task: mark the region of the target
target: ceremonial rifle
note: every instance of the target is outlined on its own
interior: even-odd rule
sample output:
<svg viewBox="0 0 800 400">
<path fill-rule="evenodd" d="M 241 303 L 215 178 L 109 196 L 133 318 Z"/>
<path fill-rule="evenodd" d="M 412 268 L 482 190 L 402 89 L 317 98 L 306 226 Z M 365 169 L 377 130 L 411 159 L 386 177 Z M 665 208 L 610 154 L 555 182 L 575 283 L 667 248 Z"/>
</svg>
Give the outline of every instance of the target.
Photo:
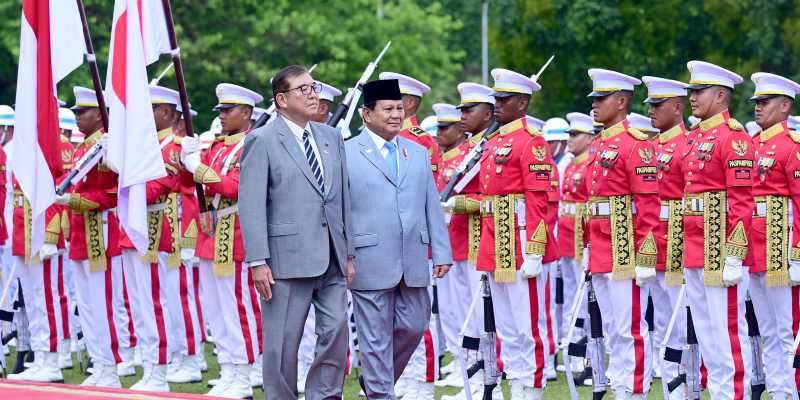
<svg viewBox="0 0 800 400">
<path fill-rule="evenodd" d="M 90 72 L 101 118 L 104 132 L 108 132 L 109 123 L 108 110 L 106 105 L 95 54 L 86 16 L 84 4 L 82 0 L 76 0 L 77 7 L 82 25 L 83 34 L 86 50 L 86 60 L 89 65 Z M 85 176 L 99 161 L 103 153 L 103 149 L 101 144 L 97 143 L 90 149 L 82 159 L 60 184 L 56 187 L 56 194 L 62 195 L 76 182 Z"/>
<path fill-rule="evenodd" d="M 591 360 L 593 393 L 592 400 L 601 400 L 606 393 L 609 383 L 605 371 L 605 350 L 601 312 L 591 280 L 587 281 L 588 291 L 588 309 L 590 321 L 590 335 L 588 341 L 588 345 L 591 349 L 590 360 Z"/>
<path fill-rule="evenodd" d="M 687 349 L 688 353 L 686 367 L 685 380 L 687 387 L 687 400 L 700 400 L 702 390 L 701 381 L 701 363 L 698 343 L 694 326 L 690 307 L 687 304 L 686 308 L 687 316 Z M 669 390 L 672 391 L 681 384 L 678 381 L 676 386 L 671 381 Z"/>
<path fill-rule="evenodd" d="M 258 120 L 252 125 L 251 130 L 254 130 L 266 124 L 271 117 L 275 114 L 276 110 L 276 105 L 273 99 L 273 101 L 267 109 L 266 109 L 265 113 L 260 116 Z M 318 64 L 314 64 L 308 71 L 309 74 L 312 73 Z"/>
<path fill-rule="evenodd" d="M 479 167 L 479 162 L 488 142 L 496 133 L 500 127 L 500 123 L 493 119 L 483 134 L 482 138 L 473 148 L 462 161 L 455 170 L 453 175 L 450 179 L 440 195 L 440 200 L 442 203 L 446 202 L 454 190 L 458 192 L 477 175 Z M 541 75 L 554 59 L 553 54 L 532 78 L 536 82 Z"/>
<path fill-rule="evenodd" d="M 766 389 L 766 379 L 763 361 L 763 350 L 758 323 L 752 301 L 748 292 L 745 302 L 745 315 L 748 326 L 748 335 L 751 342 L 751 347 L 753 364 L 751 382 L 751 399 L 760 399 L 762 394 Z"/>
<path fill-rule="evenodd" d="M 479 351 L 483 358 L 474 364 L 467 370 L 467 376 L 471 377 L 483 368 L 484 374 L 484 390 L 482 400 L 491 400 L 493 391 L 498 385 L 500 377 L 500 373 L 497 367 L 496 340 L 497 340 L 496 331 L 494 310 L 490 287 L 488 281 L 488 274 L 481 274 L 481 289 L 483 300 L 484 324 L 484 331 L 479 340 Z M 469 390 L 468 381 L 465 390 Z"/>
<path fill-rule="evenodd" d="M 578 326 L 578 319 L 585 292 L 591 277 L 590 273 L 587 271 L 584 276 L 584 280 L 576 293 L 572 303 L 569 328 L 567 333 L 561 345 L 564 349 L 562 351 L 562 360 L 564 364 L 568 386 L 572 400 L 579 400 L 575 379 L 572 369 L 571 357 L 586 358 L 587 343 L 583 340 L 573 343 L 572 338 L 574 331 Z"/>
<path fill-rule="evenodd" d="M 352 116 L 362 93 L 363 86 L 368 81 L 391 44 L 391 41 L 389 41 L 375 59 L 368 64 L 359 79 L 353 87 L 348 90 L 342 102 L 336 108 L 327 122 L 327 125 L 334 127 L 341 126 L 344 133 L 345 128 L 349 126 Z"/>
</svg>

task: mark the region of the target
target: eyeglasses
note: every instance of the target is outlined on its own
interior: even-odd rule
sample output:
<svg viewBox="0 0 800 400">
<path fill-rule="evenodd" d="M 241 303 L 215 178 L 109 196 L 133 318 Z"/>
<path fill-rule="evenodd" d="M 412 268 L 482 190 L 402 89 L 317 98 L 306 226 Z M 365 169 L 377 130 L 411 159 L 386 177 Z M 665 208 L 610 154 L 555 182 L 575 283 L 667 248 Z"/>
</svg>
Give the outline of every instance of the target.
<svg viewBox="0 0 800 400">
<path fill-rule="evenodd" d="M 284 91 L 281 93 L 287 93 L 295 90 L 299 90 L 302 95 L 306 96 L 310 94 L 313 89 L 313 93 L 320 93 L 322 88 L 321 83 L 317 82 L 312 83 L 314 84 L 306 84 L 293 88 Z"/>
</svg>

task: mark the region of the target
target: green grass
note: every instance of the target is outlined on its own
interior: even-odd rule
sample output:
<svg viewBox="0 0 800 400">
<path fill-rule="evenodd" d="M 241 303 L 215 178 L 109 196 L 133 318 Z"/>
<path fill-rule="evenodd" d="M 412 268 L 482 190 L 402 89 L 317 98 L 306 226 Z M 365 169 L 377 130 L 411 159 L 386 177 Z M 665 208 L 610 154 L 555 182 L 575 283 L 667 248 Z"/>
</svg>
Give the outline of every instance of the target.
<svg viewBox="0 0 800 400">
<path fill-rule="evenodd" d="M 175 392 L 190 393 L 207 393 L 207 381 L 218 377 L 219 367 L 213 354 L 211 345 L 207 344 L 205 348 L 206 359 L 209 370 L 203 374 L 203 382 L 192 384 L 170 384 L 171 390 Z M 564 375 L 559 373 L 559 380 L 548 382 L 545 391 L 545 399 L 569 399 L 569 392 Z M 344 393 L 344 399 L 358 399 L 359 387 L 356 374 L 354 373 L 346 378 Z M 77 362 L 74 362 L 74 368 L 69 370 L 63 370 L 65 383 L 74 384 L 79 384 L 87 377 L 77 369 Z M 653 383 L 652 389 L 648 399 L 662 399 L 660 382 L 657 378 Z M 131 387 L 141 376 L 141 368 L 137 368 L 137 376 L 121 378 L 123 387 Z M 455 394 L 460 390 L 456 388 L 436 388 L 436 400 L 446 394 Z M 591 399 L 591 388 L 583 387 L 579 389 L 579 399 Z M 13 349 L 7 358 L 9 367 L 14 365 L 15 353 Z M 510 398 L 509 388 L 504 380 L 502 387 L 506 399 Z M 264 393 L 260 390 L 254 390 L 254 399 L 264 399 Z M 608 393 L 604 398 L 613 399 L 612 393 Z M 704 393 L 703 399 L 709 399 L 708 394 Z M 450 362 L 448 357 L 444 363 Z M 74 354 L 73 361 L 77 361 Z"/>
</svg>

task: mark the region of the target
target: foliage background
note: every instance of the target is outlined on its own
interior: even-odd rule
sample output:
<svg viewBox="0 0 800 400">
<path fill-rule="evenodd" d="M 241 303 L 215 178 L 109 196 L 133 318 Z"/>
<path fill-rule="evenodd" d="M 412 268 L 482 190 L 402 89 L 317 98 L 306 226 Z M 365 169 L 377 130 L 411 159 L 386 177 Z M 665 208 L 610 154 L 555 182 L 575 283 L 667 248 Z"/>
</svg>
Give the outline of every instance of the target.
<svg viewBox="0 0 800 400">
<path fill-rule="evenodd" d="M 221 82 L 241 83 L 270 97 L 269 78 L 281 67 L 291 63 L 308 65 L 319 63 L 314 77 L 343 89 L 351 85 L 388 39 L 394 41 L 378 71 L 390 70 L 411 75 L 433 86 L 433 92 L 425 98 L 421 114 L 431 114 L 430 105 L 438 101 L 457 102 L 456 83 L 463 81 L 480 81 L 480 0 L 269 0 L 206 0 L 200 1 L 172 0 L 186 74 L 190 100 L 200 113 L 197 130 L 204 130 L 214 116 L 211 108 L 215 104 L 214 87 Z M 777 73 L 795 79 L 800 78 L 800 0 L 709 0 L 693 2 L 674 0 L 640 1 L 624 0 L 490 0 L 490 67 L 503 67 L 532 75 L 552 53 L 557 57 L 542 78 L 543 91 L 535 97 L 531 114 L 544 118 L 562 116 L 571 111 L 588 111 L 589 103 L 585 97 L 591 85 L 585 71 L 592 67 L 611 68 L 634 76 L 651 75 L 687 80 L 686 61 L 697 58 L 722 65 L 744 76 L 747 82 L 736 91 L 733 113 L 741 120 L 752 119 L 752 106 L 745 101 L 753 89 L 748 77 L 757 70 Z M 18 49 L 21 0 L 0 0 L 0 104 L 14 103 Z M 105 75 L 113 4 L 112 0 L 84 0 L 101 69 Z M 87 67 L 75 72 L 57 87 L 61 99 L 72 103 L 71 85 L 91 85 Z M 166 55 L 150 69 L 154 78 L 170 61 Z M 175 88 L 174 74 L 168 74 L 161 83 Z M 646 107 L 637 101 L 635 111 L 644 112 Z M 637 90 L 637 100 L 645 98 L 645 90 Z"/>
</svg>

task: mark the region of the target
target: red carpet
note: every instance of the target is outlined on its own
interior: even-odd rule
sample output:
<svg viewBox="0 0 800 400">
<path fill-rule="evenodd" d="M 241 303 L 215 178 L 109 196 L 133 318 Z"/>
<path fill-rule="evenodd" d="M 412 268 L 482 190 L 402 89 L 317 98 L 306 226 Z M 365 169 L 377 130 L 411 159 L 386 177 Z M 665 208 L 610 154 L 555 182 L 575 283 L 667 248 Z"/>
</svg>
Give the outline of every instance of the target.
<svg viewBox="0 0 800 400">
<path fill-rule="evenodd" d="M 123 399 L 140 400 L 163 399 L 212 399 L 212 397 L 195 394 L 165 393 L 146 392 L 123 389 L 87 388 L 75 385 L 59 384 L 47 384 L 22 381 L 0 379 L 0 399 L 7 400 L 15 400 L 19 399 L 30 400 L 57 400 L 100 399 Z"/>
</svg>

